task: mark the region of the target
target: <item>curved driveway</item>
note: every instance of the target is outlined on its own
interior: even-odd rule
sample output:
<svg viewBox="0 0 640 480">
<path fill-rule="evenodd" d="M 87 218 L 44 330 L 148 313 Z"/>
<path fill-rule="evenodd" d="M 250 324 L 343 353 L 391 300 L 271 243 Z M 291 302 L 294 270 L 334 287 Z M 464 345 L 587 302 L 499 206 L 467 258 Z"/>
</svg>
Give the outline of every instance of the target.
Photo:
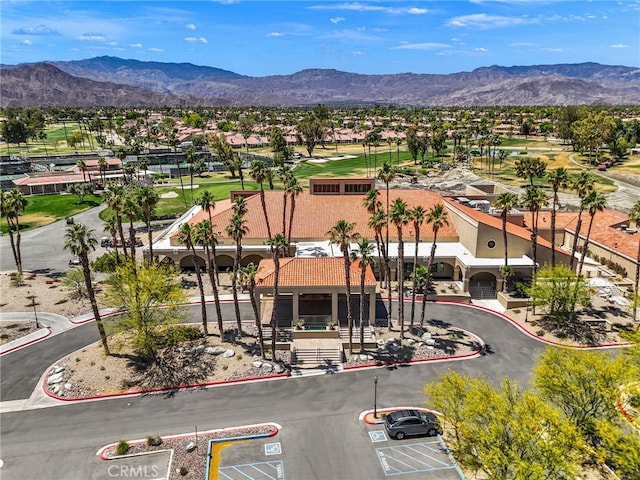
<svg viewBox="0 0 640 480">
<path fill-rule="evenodd" d="M 296 460 L 287 466 L 288 478 L 363 478 L 350 471 L 354 450 L 363 447 L 353 433 L 358 413 L 372 407 L 373 377 L 378 376 L 378 407 L 406 404 L 419 405 L 425 403 L 424 384 L 450 368 L 471 375 L 483 374 L 496 381 L 506 374 L 526 385 L 535 356 L 545 347 L 541 343 L 527 336 L 498 316 L 478 309 L 448 304 L 431 304 L 428 311 L 428 318 L 441 320 L 479 335 L 487 344 L 487 354 L 475 359 L 345 372 L 339 374 L 230 385 L 165 394 L 77 403 L 48 408 L 7 413 L 2 415 L 2 476 L 7 479 L 50 478 L 84 479 L 107 478 L 104 465 L 94 456 L 100 446 L 122 438 L 142 438 L 152 434 L 168 434 L 207 428 L 216 428 L 272 421 L 286 426 L 281 437 Z M 98 340 L 95 325 L 87 324 L 2 357 L 2 383 L 3 399 L 18 398 L 32 387 L 48 365 L 88 342 Z"/>
</svg>

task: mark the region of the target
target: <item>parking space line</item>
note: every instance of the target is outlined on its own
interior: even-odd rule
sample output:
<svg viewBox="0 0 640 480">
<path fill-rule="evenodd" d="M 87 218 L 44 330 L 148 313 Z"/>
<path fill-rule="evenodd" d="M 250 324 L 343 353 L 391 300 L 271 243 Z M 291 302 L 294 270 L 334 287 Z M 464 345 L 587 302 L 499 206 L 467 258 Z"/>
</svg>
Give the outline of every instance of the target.
<svg viewBox="0 0 640 480">
<path fill-rule="evenodd" d="M 220 478 L 224 478 L 230 480 L 238 480 L 242 479 L 253 480 L 285 480 L 283 461 L 270 461 L 268 462 L 256 462 L 252 463 L 220 467 L 218 471 Z"/>
<path fill-rule="evenodd" d="M 451 466 L 450 462 L 444 462 L 430 455 L 425 452 L 418 449 L 414 449 L 412 445 L 407 445 L 408 449 L 414 452 L 418 455 L 425 457 L 431 461 L 439 463 L 443 465 Z M 434 449 L 429 449 L 431 450 L 438 453 L 443 454 L 442 450 L 438 451 Z M 400 453 L 404 454 L 404 451 Z"/>
<path fill-rule="evenodd" d="M 428 442 L 385 447 L 375 449 L 385 476 L 392 476 L 404 474 L 434 472 L 444 470 L 456 470 L 456 465 L 448 453 L 444 444 L 439 442 Z M 433 448 L 436 444 L 439 448 Z"/>
</svg>

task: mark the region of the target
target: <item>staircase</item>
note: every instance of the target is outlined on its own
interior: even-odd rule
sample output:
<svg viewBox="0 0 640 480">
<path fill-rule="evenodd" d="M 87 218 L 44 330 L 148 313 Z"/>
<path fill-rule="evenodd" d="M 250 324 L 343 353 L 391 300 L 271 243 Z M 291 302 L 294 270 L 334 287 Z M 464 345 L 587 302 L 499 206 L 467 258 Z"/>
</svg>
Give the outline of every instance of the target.
<svg viewBox="0 0 640 480">
<path fill-rule="evenodd" d="M 484 286 L 480 285 L 482 286 L 469 287 L 469 293 L 471 298 L 478 299 L 496 299 L 498 295 L 494 287 L 488 286 Z"/>
</svg>

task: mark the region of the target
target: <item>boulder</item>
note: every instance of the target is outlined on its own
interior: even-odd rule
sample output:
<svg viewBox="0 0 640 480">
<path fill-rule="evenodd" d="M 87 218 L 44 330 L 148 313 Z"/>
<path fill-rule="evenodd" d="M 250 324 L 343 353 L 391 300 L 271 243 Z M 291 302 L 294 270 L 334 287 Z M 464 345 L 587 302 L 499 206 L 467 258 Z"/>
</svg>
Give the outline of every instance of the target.
<svg viewBox="0 0 640 480">
<path fill-rule="evenodd" d="M 222 355 L 226 358 L 230 358 L 234 356 L 235 356 L 235 351 L 231 349 L 226 349 Z"/>
<path fill-rule="evenodd" d="M 195 352 L 196 354 L 200 354 L 204 353 L 205 349 L 205 347 L 204 345 L 200 345 L 195 348 Z"/>
<path fill-rule="evenodd" d="M 426 341 L 425 339 L 425 344 L 429 346 L 431 346 L 435 345 L 435 340 L 433 339 L 427 339 Z"/>
<path fill-rule="evenodd" d="M 383 339 L 378 339 L 376 342 L 376 343 L 379 347 L 383 347 L 385 345 L 386 341 Z"/>
<path fill-rule="evenodd" d="M 63 374 L 64 373 L 61 372 L 50 375 L 47 381 L 48 386 L 49 385 L 54 384 L 62 382 L 63 378 Z"/>
<path fill-rule="evenodd" d="M 408 339 L 407 340 L 407 344 L 410 346 L 415 344 L 415 340 L 411 338 L 410 338 Z"/>
<path fill-rule="evenodd" d="M 205 352 L 209 354 L 216 355 L 220 355 L 224 353 L 225 353 L 226 349 L 220 346 L 216 346 L 214 347 L 209 347 L 205 349 Z"/>
<path fill-rule="evenodd" d="M 54 366 L 53 374 L 57 374 L 64 371 L 65 369 L 65 367 L 63 366 Z"/>
<path fill-rule="evenodd" d="M 257 360 L 252 362 L 252 367 L 259 368 L 263 365 L 263 362 L 259 360 Z"/>
<path fill-rule="evenodd" d="M 72 388 L 72 384 L 68 382 L 64 384 L 64 388 L 67 390 L 70 390 Z"/>
<path fill-rule="evenodd" d="M 60 391 L 60 386 L 58 385 L 56 385 L 53 390 L 54 395 L 55 394 L 58 394 Z"/>
<path fill-rule="evenodd" d="M 186 451 L 189 452 L 193 452 L 196 448 L 196 444 L 194 442 L 190 442 L 186 447 Z"/>
<path fill-rule="evenodd" d="M 261 370 L 265 373 L 270 373 L 272 372 L 274 367 L 269 363 L 265 363 L 261 366 Z"/>
<path fill-rule="evenodd" d="M 277 363 L 275 366 L 275 373 L 277 374 L 281 374 L 285 372 L 285 366 L 281 363 Z"/>
<path fill-rule="evenodd" d="M 426 332 L 421 336 L 421 340 L 423 341 L 427 341 L 425 340 L 431 339 L 431 333 L 427 332 Z"/>
</svg>

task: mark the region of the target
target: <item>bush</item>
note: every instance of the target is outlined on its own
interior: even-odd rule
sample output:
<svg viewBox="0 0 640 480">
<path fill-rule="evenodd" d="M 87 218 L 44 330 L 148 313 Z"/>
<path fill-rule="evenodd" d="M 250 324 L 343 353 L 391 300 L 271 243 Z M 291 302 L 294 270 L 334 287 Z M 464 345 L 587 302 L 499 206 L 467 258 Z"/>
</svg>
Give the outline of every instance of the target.
<svg viewBox="0 0 640 480">
<path fill-rule="evenodd" d="M 116 455 L 123 455 L 127 454 L 130 448 L 129 442 L 125 440 L 121 440 L 116 444 L 115 451 Z"/>
<path fill-rule="evenodd" d="M 147 437 L 146 442 L 148 446 L 160 446 L 163 442 L 161 437 L 157 435 L 153 436 L 153 435 Z"/>
<path fill-rule="evenodd" d="M 541 329 L 536 331 L 536 335 L 540 337 L 544 336 L 545 332 L 545 331 Z"/>
<path fill-rule="evenodd" d="M 172 326 L 165 329 L 163 333 L 163 338 L 162 345 L 169 347 L 174 346 L 184 342 L 191 341 L 202 337 L 202 334 L 198 327 L 183 325 L 176 326 Z"/>
</svg>

